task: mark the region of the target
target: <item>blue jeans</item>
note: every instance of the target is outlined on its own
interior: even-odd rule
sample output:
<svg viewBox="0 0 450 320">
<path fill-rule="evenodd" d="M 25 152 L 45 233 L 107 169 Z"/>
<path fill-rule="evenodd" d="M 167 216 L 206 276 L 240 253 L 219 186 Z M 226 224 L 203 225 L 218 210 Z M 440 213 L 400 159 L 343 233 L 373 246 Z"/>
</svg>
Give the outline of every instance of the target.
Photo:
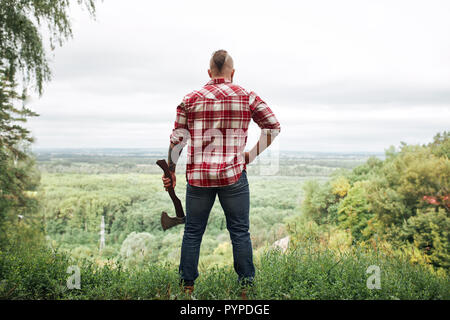
<svg viewBox="0 0 450 320">
<path fill-rule="evenodd" d="M 186 199 L 186 217 L 184 233 L 182 244 L 179 272 L 182 280 L 186 285 L 192 285 L 198 276 L 198 265 L 201 241 L 207 224 L 208 218 L 217 194 L 225 215 L 227 228 L 230 234 L 233 249 L 234 267 L 240 282 L 250 282 L 254 279 L 255 271 L 253 259 L 252 247 L 249 230 L 249 210 L 250 206 L 249 195 L 249 187 L 247 179 L 246 171 L 244 170 L 239 180 L 235 183 L 231 185 L 222 187 L 197 187 L 187 184 Z"/>
</svg>

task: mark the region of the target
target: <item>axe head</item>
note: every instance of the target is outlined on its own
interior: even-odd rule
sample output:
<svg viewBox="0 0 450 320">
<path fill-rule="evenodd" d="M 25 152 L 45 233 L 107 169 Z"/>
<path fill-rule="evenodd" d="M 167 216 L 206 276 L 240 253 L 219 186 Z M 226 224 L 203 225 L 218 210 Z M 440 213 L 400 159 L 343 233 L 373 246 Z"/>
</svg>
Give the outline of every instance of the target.
<svg viewBox="0 0 450 320">
<path fill-rule="evenodd" d="M 167 213 L 166 212 L 162 212 L 161 217 L 161 224 L 164 231 L 170 228 L 180 224 L 184 224 L 185 222 L 185 218 L 175 217 L 169 217 Z"/>
</svg>

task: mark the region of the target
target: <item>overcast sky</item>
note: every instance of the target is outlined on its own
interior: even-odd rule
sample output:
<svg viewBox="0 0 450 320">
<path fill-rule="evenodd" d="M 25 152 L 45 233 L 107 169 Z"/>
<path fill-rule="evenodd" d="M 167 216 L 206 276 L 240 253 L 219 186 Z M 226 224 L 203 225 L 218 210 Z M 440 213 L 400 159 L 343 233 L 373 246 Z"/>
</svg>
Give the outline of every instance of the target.
<svg viewBox="0 0 450 320">
<path fill-rule="evenodd" d="M 33 98 L 30 106 L 42 116 L 29 122 L 39 147 L 121 147 L 166 148 L 168 144 L 177 105 L 185 94 L 204 85 L 208 80 L 207 69 L 210 56 L 214 50 L 225 48 L 234 58 L 236 72 L 234 82 L 259 94 L 275 112 L 281 124 L 281 133 L 278 138 L 281 150 L 318 151 L 382 151 L 391 145 L 398 146 L 401 140 L 410 143 L 428 143 L 437 131 L 450 130 L 450 1 L 379 1 L 334 1 L 189 1 L 108 0 L 98 3 L 96 21 L 90 20 L 86 11 L 72 10 L 74 38 L 55 51 L 51 64 L 54 76 L 41 98 Z M 256 141 L 260 130 L 252 124 L 249 143 Z"/>
</svg>

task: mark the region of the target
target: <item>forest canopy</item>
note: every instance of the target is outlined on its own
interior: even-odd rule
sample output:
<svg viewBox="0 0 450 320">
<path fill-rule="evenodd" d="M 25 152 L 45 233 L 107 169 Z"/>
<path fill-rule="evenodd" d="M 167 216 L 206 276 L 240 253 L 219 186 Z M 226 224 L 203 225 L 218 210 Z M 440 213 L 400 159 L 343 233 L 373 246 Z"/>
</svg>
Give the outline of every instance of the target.
<svg viewBox="0 0 450 320">
<path fill-rule="evenodd" d="M 397 152 L 392 146 L 386 152 L 386 159 L 382 161 L 376 158 L 371 158 L 365 163 L 348 172 L 340 171 L 335 172 L 328 182 L 322 184 L 312 181 L 304 185 L 305 198 L 302 207 L 302 213 L 319 225 L 331 223 L 342 229 L 350 232 L 354 242 L 369 242 L 374 239 L 391 243 L 396 247 L 421 252 L 424 261 L 436 267 L 447 270 L 450 266 L 450 241 L 449 237 L 450 225 L 450 133 L 444 132 L 436 135 L 431 143 L 424 145 L 408 145 L 403 143 Z"/>
</svg>

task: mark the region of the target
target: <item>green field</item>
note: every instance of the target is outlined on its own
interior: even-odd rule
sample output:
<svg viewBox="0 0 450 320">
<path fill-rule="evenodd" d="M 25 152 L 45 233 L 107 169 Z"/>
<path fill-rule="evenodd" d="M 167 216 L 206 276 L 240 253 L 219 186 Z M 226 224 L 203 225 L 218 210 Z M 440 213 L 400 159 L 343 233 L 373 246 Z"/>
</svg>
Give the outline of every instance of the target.
<svg viewBox="0 0 450 320">
<path fill-rule="evenodd" d="M 56 246 L 69 252 L 77 258 L 117 259 L 123 260 L 128 264 L 140 264 L 165 260 L 175 262 L 179 259 L 180 249 L 183 227 L 179 226 L 164 232 L 160 225 L 160 217 L 162 210 L 174 215 L 174 209 L 169 197 L 162 187 L 161 175 L 151 174 L 100 174 L 96 175 L 78 174 L 55 174 L 47 173 L 42 175 L 42 191 L 46 199 L 41 210 L 42 218 L 46 227 L 46 233 Z M 285 220 L 300 214 L 301 186 L 305 178 L 299 177 L 273 177 L 249 176 L 251 198 L 251 230 L 253 245 L 256 250 L 262 248 L 287 235 Z M 223 212 L 217 199 L 212 210 L 202 244 L 200 265 L 221 264 L 232 264 L 230 242 Z M 130 235 L 134 240 L 129 244 L 134 246 L 140 242 L 146 249 L 146 256 L 126 257 L 123 253 L 129 250 L 124 242 Z M 99 239 L 101 215 L 105 216 L 106 246 L 102 253 L 99 252 Z M 175 191 L 184 204 L 186 185 L 181 174 Z"/>
</svg>

